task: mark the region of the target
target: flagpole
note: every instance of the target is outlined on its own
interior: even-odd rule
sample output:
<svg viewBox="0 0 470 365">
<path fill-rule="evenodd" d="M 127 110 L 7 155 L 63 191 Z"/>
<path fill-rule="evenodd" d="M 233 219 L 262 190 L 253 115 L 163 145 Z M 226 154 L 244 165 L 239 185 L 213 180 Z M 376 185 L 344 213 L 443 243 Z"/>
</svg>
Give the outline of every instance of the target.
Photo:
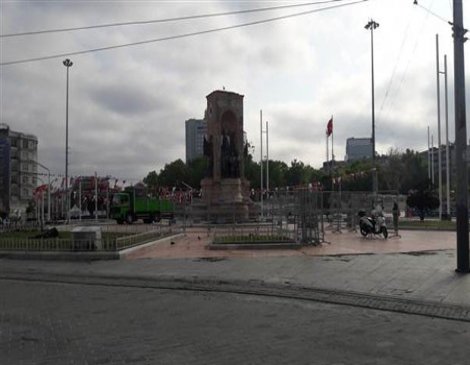
<svg viewBox="0 0 470 365">
<path fill-rule="evenodd" d="M 329 137 L 328 132 L 325 133 L 326 137 L 326 158 L 328 169 L 329 167 L 329 142 L 328 144 L 329 140 Z"/>
<path fill-rule="evenodd" d="M 80 212 L 79 217 L 79 221 L 81 221 L 82 211 L 82 201 L 81 192 L 82 194 L 81 187 L 81 175 L 79 178 L 79 206 Z"/>
<path fill-rule="evenodd" d="M 99 220 L 98 219 L 98 184 L 97 173 L 95 170 L 95 221 Z"/>
<path fill-rule="evenodd" d="M 334 168 L 334 128 L 333 126 L 331 134 L 332 140 L 331 149 L 332 147 L 332 163 Z M 333 121 L 333 116 L 331 116 L 331 120 Z"/>
<path fill-rule="evenodd" d="M 263 137 L 262 114 L 262 110 L 260 110 L 260 195 L 261 215 L 261 219 L 263 216 Z"/>
</svg>

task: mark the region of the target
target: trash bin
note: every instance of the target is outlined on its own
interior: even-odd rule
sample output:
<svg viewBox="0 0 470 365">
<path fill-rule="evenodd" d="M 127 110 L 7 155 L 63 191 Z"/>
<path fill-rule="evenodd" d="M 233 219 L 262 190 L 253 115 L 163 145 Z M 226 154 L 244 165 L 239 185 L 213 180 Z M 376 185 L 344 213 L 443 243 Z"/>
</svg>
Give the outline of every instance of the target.
<svg viewBox="0 0 470 365">
<path fill-rule="evenodd" d="M 102 242 L 101 227 L 97 226 L 81 226 L 79 227 L 75 227 L 72 231 L 72 242 L 73 250 L 83 251 L 100 250 L 102 249 Z"/>
</svg>

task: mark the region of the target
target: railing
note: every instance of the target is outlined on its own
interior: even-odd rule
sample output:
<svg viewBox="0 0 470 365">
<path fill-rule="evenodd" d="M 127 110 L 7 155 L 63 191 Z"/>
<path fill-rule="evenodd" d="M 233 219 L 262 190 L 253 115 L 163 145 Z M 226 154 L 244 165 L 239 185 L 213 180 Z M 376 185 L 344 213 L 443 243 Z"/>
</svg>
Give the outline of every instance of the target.
<svg viewBox="0 0 470 365">
<path fill-rule="evenodd" d="M 296 239 L 295 231 L 279 227 L 275 225 L 266 225 L 264 226 L 255 226 L 257 227 L 244 226 L 216 229 L 213 232 L 213 243 L 272 243 L 283 242 L 294 242 Z"/>
<path fill-rule="evenodd" d="M 95 250 L 104 251 L 112 251 L 116 250 L 116 246 L 115 239 L 105 238 L 94 240 L 78 240 L 54 238 L 29 239 L 17 238 L 4 238 L 0 240 L 0 250 L 7 251 L 97 251 Z"/>
<path fill-rule="evenodd" d="M 131 234 L 127 231 L 125 236 L 107 236 L 105 235 L 100 238 L 94 239 L 79 240 L 71 238 L 18 238 L 0 237 L 0 251 L 116 251 L 146 243 L 151 242 L 171 234 L 175 231 L 173 227 L 169 226 L 164 227 L 160 226 L 156 227 L 154 225 L 153 230 Z"/>
<path fill-rule="evenodd" d="M 165 227 L 159 226 L 159 229 L 156 229 L 149 231 L 121 237 L 117 238 L 115 242 L 117 250 L 123 249 L 150 242 L 168 235 L 174 232 L 170 227 Z"/>
</svg>

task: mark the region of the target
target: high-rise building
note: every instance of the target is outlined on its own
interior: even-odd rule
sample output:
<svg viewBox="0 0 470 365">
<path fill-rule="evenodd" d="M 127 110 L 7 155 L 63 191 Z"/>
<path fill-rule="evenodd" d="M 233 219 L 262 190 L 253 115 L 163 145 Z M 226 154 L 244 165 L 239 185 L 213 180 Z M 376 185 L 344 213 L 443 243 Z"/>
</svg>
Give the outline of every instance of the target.
<svg viewBox="0 0 470 365">
<path fill-rule="evenodd" d="M 366 159 L 372 159 L 372 142 L 371 138 L 356 138 L 352 137 L 347 139 L 346 144 L 346 155 L 345 160 L 349 162 L 352 161 Z"/>
<path fill-rule="evenodd" d="M 0 126 L 0 214 L 24 214 L 29 201 L 33 196 L 33 190 L 37 185 L 37 137 L 33 135 L 12 131 L 7 124 L 2 123 Z"/>
<path fill-rule="evenodd" d="M 203 156 L 203 151 L 204 137 L 207 133 L 207 124 L 205 120 L 195 119 L 190 119 L 185 122 L 186 153 L 186 164 L 197 158 Z"/>
</svg>

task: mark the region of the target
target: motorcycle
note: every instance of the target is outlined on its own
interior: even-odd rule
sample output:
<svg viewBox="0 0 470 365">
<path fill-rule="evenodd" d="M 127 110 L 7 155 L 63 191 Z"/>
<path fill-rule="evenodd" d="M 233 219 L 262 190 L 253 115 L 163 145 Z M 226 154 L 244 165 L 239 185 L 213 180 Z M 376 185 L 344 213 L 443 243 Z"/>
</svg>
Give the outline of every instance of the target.
<svg viewBox="0 0 470 365">
<path fill-rule="evenodd" d="M 364 211 L 360 211 L 358 215 L 360 216 L 359 223 L 360 233 L 365 237 L 371 234 L 378 235 L 382 234 L 386 240 L 388 236 L 387 226 L 386 228 L 385 218 L 381 215 L 368 217 Z"/>
</svg>

